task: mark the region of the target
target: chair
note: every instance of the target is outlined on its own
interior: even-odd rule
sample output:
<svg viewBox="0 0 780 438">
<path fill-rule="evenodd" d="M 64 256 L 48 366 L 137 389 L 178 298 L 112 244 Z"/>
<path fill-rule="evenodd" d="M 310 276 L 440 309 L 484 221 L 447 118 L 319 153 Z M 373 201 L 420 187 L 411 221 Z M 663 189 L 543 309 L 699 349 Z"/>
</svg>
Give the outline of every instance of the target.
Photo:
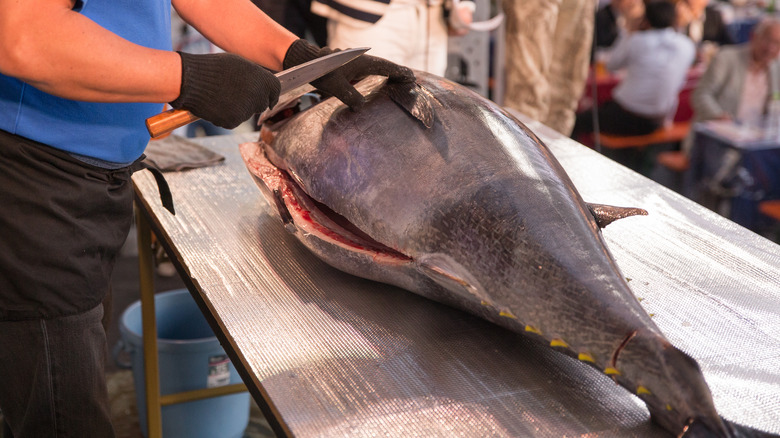
<svg viewBox="0 0 780 438">
<path fill-rule="evenodd" d="M 675 122 L 664 126 L 649 134 L 633 136 L 625 136 L 603 133 L 599 136 L 602 147 L 610 149 L 642 148 L 656 144 L 681 142 L 687 136 L 691 126 L 691 121 L 684 121 L 682 122 Z"/>
<path fill-rule="evenodd" d="M 758 208 L 761 213 L 775 220 L 780 222 L 780 200 L 767 200 L 759 203 Z"/>
<path fill-rule="evenodd" d="M 664 167 L 677 173 L 681 173 L 687 170 L 690 166 L 690 162 L 688 156 L 681 151 L 671 150 L 673 151 L 665 151 L 658 154 L 656 158 L 657 163 Z"/>
<path fill-rule="evenodd" d="M 650 177 L 655 166 L 656 156 L 662 148 L 647 150 L 649 146 L 675 144 L 681 142 L 686 138 L 691 127 L 691 121 L 682 121 L 666 124 L 650 134 L 627 136 L 604 133 L 600 134 L 600 143 L 605 155 L 638 172 Z"/>
</svg>

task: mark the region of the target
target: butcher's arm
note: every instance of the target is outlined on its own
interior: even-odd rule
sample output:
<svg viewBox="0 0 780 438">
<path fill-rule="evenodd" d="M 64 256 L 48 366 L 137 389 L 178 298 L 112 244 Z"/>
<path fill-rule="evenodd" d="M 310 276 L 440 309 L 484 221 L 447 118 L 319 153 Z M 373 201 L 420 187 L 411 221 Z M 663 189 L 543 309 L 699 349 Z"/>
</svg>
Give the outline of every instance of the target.
<svg viewBox="0 0 780 438">
<path fill-rule="evenodd" d="M 0 0 L 0 70 L 3 74 L 15 77 L 45 92 L 68 99 L 99 102 L 170 102 L 179 95 L 181 77 L 181 60 L 175 52 L 150 49 L 130 42 L 103 28 L 88 18 L 72 10 L 72 0 Z"/>
<path fill-rule="evenodd" d="M 281 70 L 284 57 L 291 44 L 299 38 L 274 21 L 249 0 L 173 0 L 173 4 L 179 15 L 212 42 L 224 50 L 241 56 L 273 70 Z"/>
</svg>

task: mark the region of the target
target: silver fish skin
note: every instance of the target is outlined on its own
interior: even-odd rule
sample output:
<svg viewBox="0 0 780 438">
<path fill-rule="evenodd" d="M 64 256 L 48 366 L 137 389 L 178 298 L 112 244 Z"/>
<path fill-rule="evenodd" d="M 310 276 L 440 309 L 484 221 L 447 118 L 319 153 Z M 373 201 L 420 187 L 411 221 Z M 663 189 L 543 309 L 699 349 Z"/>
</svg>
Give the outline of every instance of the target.
<svg viewBox="0 0 780 438">
<path fill-rule="evenodd" d="M 472 313 L 514 331 L 526 333 L 604 373 L 645 402 L 655 422 L 675 436 L 683 436 L 690 427 L 695 436 L 736 437 L 718 416 L 708 387 L 696 361 L 669 343 L 632 293 L 605 244 L 596 218 L 606 207 L 593 208 L 585 202 L 548 148 L 524 125 L 490 101 L 461 86 L 439 77 L 416 71 L 418 85 L 399 90 L 373 76 L 357 85 L 368 101 L 359 112 L 352 112 L 335 99 L 327 99 L 288 119 L 264 125 L 260 142 L 241 145 L 242 155 L 262 192 L 277 210 L 287 229 L 315 254 L 333 266 L 351 274 L 391 284 Z M 407 93 L 416 106 L 427 104 L 434 113 L 428 127 L 389 97 Z"/>
</svg>

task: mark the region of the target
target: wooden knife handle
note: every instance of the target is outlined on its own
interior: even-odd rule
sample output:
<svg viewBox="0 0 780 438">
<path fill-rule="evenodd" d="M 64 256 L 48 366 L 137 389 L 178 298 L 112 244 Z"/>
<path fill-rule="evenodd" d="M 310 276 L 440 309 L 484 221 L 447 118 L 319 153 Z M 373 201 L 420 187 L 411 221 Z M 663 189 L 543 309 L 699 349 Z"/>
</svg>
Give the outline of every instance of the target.
<svg viewBox="0 0 780 438">
<path fill-rule="evenodd" d="M 171 109 L 146 119 L 147 130 L 153 139 L 158 138 L 171 132 L 177 128 L 184 126 L 200 119 L 200 118 L 186 110 L 180 109 Z"/>
</svg>

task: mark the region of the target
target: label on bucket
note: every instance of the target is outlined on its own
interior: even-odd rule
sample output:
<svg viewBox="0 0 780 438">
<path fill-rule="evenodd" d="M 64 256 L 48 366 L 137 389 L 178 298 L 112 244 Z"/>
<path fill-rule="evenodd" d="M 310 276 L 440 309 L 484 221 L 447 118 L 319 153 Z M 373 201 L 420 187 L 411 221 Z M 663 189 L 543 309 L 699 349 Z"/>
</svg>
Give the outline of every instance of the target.
<svg viewBox="0 0 780 438">
<path fill-rule="evenodd" d="M 230 384 L 230 371 L 229 367 L 230 361 L 227 356 L 223 354 L 224 355 L 210 356 L 209 359 L 209 368 L 207 382 L 207 387 L 210 388 L 224 386 Z"/>
</svg>

